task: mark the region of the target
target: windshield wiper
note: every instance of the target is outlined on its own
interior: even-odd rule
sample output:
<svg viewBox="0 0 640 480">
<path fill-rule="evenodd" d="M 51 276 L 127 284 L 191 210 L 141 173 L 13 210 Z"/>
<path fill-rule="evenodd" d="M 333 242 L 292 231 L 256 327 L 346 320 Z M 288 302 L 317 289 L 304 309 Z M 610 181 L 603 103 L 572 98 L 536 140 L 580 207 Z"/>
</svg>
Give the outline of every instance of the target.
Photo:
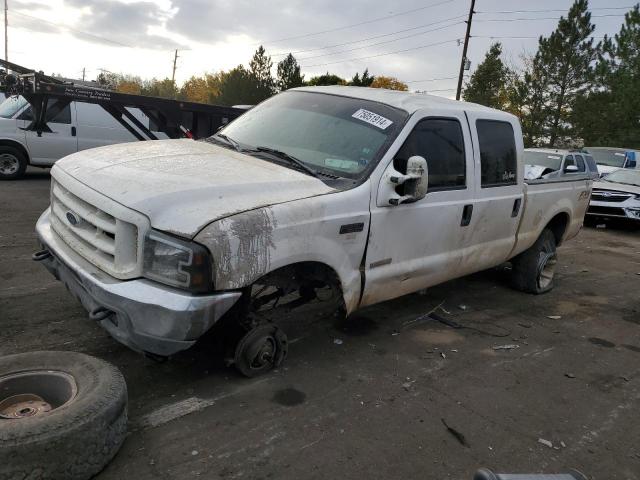
<svg viewBox="0 0 640 480">
<path fill-rule="evenodd" d="M 303 162 L 297 158 L 283 151 L 275 149 L 270 147 L 264 146 L 258 146 L 253 149 L 253 151 L 266 153 L 287 161 L 296 165 L 310 175 L 316 178 L 320 177 L 318 173 L 308 166 Z"/>
<path fill-rule="evenodd" d="M 229 145 L 233 147 L 236 151 L 241 151 L 241 149 L 239 143 L 226 135 L 221 133 L 217 133 L 211 137 L 209 137 L 215 140 L 219 138 L 220 139 L 221 139 Z"/>
</svg>

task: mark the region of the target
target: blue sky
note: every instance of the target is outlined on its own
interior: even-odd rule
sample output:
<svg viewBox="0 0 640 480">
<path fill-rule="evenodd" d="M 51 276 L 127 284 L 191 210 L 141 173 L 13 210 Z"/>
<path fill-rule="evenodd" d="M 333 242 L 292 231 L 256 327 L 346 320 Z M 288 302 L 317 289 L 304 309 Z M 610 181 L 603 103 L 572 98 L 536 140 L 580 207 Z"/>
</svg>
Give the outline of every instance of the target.
<svg viewBox="0 0 640 480">
<path fill-rule="evenodd" d="M 314 2 L 294 0 L 9 0 L 9 60 L 28 66 L 77 78 L 84 67 L 88 79 L 95 78 L 100 69 L 137 75 L 148 78 L 171 76 L 173 49 L 180 48 L 176 78 L 180 82 L 194 74 L 231 68 L 240 63 L 246 64 L 258 44 L 263 43 L 276 63 L 286 51 L 294 51 L 307 77 L 329 71 L 348 78 L 368 67 L 371 73 L 395 76 L 409 83 L 411 88 L 450 96 L 455 85 L 462 48 L 457 41 L 463 39 L 469 0 L 399 0 L 392 3 L 375 0 L 319 0 Z M 573 2 L 566 0 L 477 0 L 468 57 L 472 60 L 472 70 L 482 59 L 493 38 L 503 43 L 505 60 L 519 65 L 521 55 L 535 52 L 538 35 L 550 33 Z M 634 4 L 628 0 L 590 0 L 597 37 L 618 32 L 626 9 Z"/>
</svg>

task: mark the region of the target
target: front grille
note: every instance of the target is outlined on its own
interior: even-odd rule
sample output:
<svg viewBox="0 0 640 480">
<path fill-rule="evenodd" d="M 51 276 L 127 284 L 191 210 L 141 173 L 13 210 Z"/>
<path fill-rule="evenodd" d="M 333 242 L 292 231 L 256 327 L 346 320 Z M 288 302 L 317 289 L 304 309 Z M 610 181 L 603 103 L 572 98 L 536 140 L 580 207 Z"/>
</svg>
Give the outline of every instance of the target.
<svg viewBox="0 0 640 480">
<path fill-rule="evenodd" d="M 122 220 L 82 199 L 52 179 L 51 202 L 51 224 L 53 229 L 71 249 L 102 270 L 118 278 L 126 278 L 135 272 L 138 268 L 138 228 L 135 224 Z"/>
<path fill-rule="evenodd" d="M 617 207 L 595 206 L 589 206 L 588 211 L 587 209 L 587 214 L 599 215 L 608 216 L 617 216 L 626 217 L 625 209 Z"/>
<path fill-rule="evenodd" d="M 634 196 L 633 194 L 629 193 L 620 192 L 607 190 L 599 190 L 597 189 L 592 191 L 591 199 L 594 200 L 604 202 L 623 202 Z"/>
</svg>

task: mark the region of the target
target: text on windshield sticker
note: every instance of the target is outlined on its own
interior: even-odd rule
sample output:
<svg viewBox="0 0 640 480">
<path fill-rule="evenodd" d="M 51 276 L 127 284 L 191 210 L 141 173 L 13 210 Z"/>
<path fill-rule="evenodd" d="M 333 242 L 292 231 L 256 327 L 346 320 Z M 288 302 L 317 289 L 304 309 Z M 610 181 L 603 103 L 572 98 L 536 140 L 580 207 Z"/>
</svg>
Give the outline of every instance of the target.
<svg viewBox="0 0 640 480">
<path fill-rule="evenodd" d="M 360 109 L 354 113 L 352 117 L 363 121 L 384 130 L 388 127 L 394 122 L 382 116 L 372 112 L 365 109 Z"/>
</svg>

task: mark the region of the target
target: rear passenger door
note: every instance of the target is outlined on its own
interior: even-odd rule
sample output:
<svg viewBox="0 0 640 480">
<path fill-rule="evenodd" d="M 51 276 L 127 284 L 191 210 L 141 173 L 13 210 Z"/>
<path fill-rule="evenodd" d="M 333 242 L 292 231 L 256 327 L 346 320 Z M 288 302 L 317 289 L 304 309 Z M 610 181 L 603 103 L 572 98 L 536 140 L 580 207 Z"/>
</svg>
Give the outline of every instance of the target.
<svg viewBox="0 0 640 480">
<path fill-rule="evenodd" d="M 522 136 L 519 123 L 515 120 L 509 121 L 502 115 L 498 115 L 491 112 L 467 112 L 474 147 L 475 175 L 475 193 L 473 213 L 470 225 L 471 236 L 468 240 L 468 252 L 464 260 L 466 273 L 478 271 L 495 266 L 507 260 L 515 244 L 516 236 L 524 201 L 521 164 L 517 156 L 523 152 Z"/>
</svg>

